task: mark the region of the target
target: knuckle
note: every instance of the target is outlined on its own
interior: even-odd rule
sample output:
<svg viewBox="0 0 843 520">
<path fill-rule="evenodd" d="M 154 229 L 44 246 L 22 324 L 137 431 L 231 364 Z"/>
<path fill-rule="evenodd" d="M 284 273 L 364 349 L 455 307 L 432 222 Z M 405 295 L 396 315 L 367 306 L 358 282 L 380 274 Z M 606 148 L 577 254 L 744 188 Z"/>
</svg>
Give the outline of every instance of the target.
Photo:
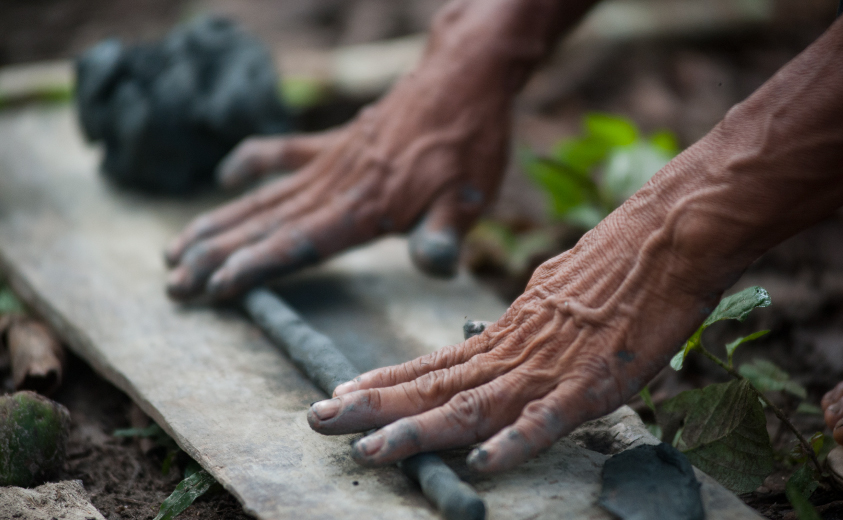
<svg viewBox="0 0 843 520">
<path fill-rule="evenodd" d="M 451 387 L 449 370 L 437 370 L 426 374 L 416 379 L 416 390 L 421 400 L 426 401 L 437 398 L 448 393 Z"/>
<path fill-rule="evenodd" d="M 475 431 L 477 433 L 478 427 L 489 414 L 490 405 L 487 393 L 480 388 L 477 388 L 461 392 L 453 397 L 449 402 L 446 408 L 446 414 L 449 421 L 463 429 Z"/>
<path fill-rule="evenodd" d="M 380 389 L 371 389 L 366 391 L 358 397 L 359 401 L 358 403 L 349 403 L 353 406 L 355 405 L 360 405 L 374 412 L 378 412 L 382 410 L 383 401 Z"/>
</svg>

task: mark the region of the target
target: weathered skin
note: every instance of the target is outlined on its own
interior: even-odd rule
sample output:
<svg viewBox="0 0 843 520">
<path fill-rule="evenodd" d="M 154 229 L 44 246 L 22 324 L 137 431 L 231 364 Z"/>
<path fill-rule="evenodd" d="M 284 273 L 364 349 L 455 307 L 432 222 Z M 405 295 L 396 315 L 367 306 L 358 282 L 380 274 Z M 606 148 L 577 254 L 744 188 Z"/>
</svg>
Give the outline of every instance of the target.
<svg viewBox="0 0 843 520">
<path fill-rule="evenodd" d="M 168 281 L 169 295 L 180 300 L 206 292 L 218 300 L 244 291 L 267 277 L 282 274 L 386 233 L 407 231 L 419 224 L 410 241 L 411 253 L 417 265 L 429 273 L 446 276 L 454 273 L 460 239 L 496 193 L 507 156 L 512 101 L 535 64 L 548 53 L 565 20 L 575 21 L 592 1 L 559 2 L 555 0 L 466 0 L 453 2 L 438 16 L 427 52 L 417 70 L 406 77 L 381 101 L 363 111 L 359 117 L 344 128 L 321 135 L 247 141 L 221 166 L 221 180 L 230 186 L 280 168 L 301 168 L 298 172 L 197 219 L 169 246 L 165 257 L 174 268 Z"/>
<path fill-rule="evenodd" d="M 843 22 L 839 22 L 746 101 L 734 107 L 712 132 L 669 164 L 632 198 L 582 238 L 574 248 L 540 266 L 525 291 L 504 316 L 478 336 L 402 365 L 373 371 L 337 388 L 333 399 L 314 404 L 307 416 L 314 430 L 330 435 L 383 428 L 359 441 L 351 452 L 362 465 L 386 465 L 416 453 L 484 442 L 468 456 L 470 468 L 485 472 L 508 469 L 534 456 L 581 423 L 609 412 L 628 400 L 662 367 L 716 305 L 721 295 L 760 253 L 830 214 L 843 203 L 843 64 Z M 427 210 L 424 233 L 454 228 L 458 237 L 476 216 L 498 184 L 504 153 L 511 98 L 535 62 L 546 54 L 555 35 L 575 20 L 592 3 L 549 0 L 467 0 L 451 4 L 437 21 L 431 45 L 419 69 L 377 105 L 341 131 L 299 173 L 198 220 L 173 243 L 167 255 L 175 267 L 169 287 L 172 296 L 187 297 L 206 291 L 217 298 L 231 295 L 266 277 L 301 265 L 305 250 L 323 257 L 389 230 L 407 230 Z M 284 165 L 284 158 L 305 156 L 296 140 L 287 140 L 232 160 L 227 177 L 255 177 L 258 164 Z"/>
</svg>

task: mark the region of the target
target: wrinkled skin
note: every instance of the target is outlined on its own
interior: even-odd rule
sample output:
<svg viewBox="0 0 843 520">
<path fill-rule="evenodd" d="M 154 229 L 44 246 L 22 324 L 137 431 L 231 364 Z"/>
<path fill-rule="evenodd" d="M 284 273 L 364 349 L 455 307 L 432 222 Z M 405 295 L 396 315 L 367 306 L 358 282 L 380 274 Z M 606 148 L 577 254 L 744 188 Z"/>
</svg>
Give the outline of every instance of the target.
<svg viewBox="0 0 843 520">
<path fill-rule="evenodd" d="M 221 165 L 220 178 L 229 187 L 261 176 L 271 170 L 299 168 L 297 172 L 193 221 L 168 247 L 165 258 L 173 268 L 168 280 L 168 293 L 175 299 L 188 299 L 205 293 L 215 300 L 234 296 L 272 276 L 281 275 L 383 234 L 408 231 L 417 225 L 409 243 L 416 266 L 433 275 L 448 276 L 455 273 L 460 239 L 492 199 L 499 184 L 507 156 L 512 101 L 532 66 L 546 54 L 559 28 L 541 15 L 555 3 L 544 0 L 479 2 L 472 0 L 452 3 L 438 16 L 428 49 L 418 69 L 402 80 L 383 100 L 365 110 L 348 126 L 322 135 L 256 139 L 245 142 Z M 494 35 L 514 41 L 512 46 L 495 45 Z M 518 41 L 526 27 L 535 32 L 524 42 Z M 546 7 L 532 12 L 523 8 L 532 2 Z"/>
<path fill-rule="evenodd" d="M 351 455 L 363 465 L 386 465 L 416 453 L 483 442 L 468 458 L 470 468 L 483 472 L 506 470 L 536 455 L 584 421 L 612 411 L 642 388 L 714 308 L 721 295 L 760 254 L 800 230 L 830 215 L 843 203 L 843 65 L 843 23 L 839 22 L 745 102 L 738 104 L 710 134 L 676 158 L 633 197 L 580 240 L 576 247 L 539 267 L 526 290 L 501 319 L 477 337 L 404 364 L 372 371 L 336 388 L 334 398 L 314 404 L 307 415 L 311 428 L 327 435 L 380 429 L 354 444 Z M 554 36 L 579 16 L 590 3 L 549 0 L 467 0 L 453 3 L 439 19 L 422 66 L 375 107 L 342 130 L 327 136 L 246 143 L 223 168 L 223 180 L 253 178 L 269 168 L 306 164 L 301 171 L 196 221 L 172 244 L 167 256 L 174 268 L 169 287 L 171 296 L 186 298 L 204 292 L 218 298 L 236 294 L 270 275 L 281 273 L 387 231 L 408 229 L 427 211 L 421 230 L 449 230 L 454 245 L 498 184 L 506 132 L 488 127 L 507 124 L 512 96 L 537 60 L 547 53 Z M 483 194 L 482 200 L 463 196 L 466 185 Z M 425 265 L 425 253 L 413 252 L 418 264 Z"/>
</svg>

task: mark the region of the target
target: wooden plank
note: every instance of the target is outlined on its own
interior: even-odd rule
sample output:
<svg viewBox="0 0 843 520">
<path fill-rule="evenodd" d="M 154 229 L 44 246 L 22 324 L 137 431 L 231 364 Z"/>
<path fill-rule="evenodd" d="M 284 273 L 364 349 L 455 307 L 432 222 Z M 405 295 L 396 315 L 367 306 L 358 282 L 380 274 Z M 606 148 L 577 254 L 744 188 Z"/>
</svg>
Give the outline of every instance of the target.
<svg viewBox="0 0 843 520">
<path fill-rule="evenodd" d="M 0 262 L 26 301 L 50 321 L 76 352 L 130 396 L 172 435 L 182 448 L 205 467 L 255 515 L 261 519 L 358 517 L 400 519 L 437 517 L 415 487 L 394 467 L 371 469 L 359 467 L 348 457 L 350 436 L 326 437 L 311 432 L 304 417 L 308 404 L 322 396 L 236 309 L 176 305 L 165 298 L 162 247 L 194 213 L 220 201 L 212 196 L 188 202 L 151 198 L 114 189 L 95 173 L 100 152 L 82 143 L 70 108 L 32 108 L 0 112 Z M 315 326 L 328 334 L 361 370 L 400 362 L 460 340 L 463 318 L 497 319 L 505 306 L 465 274 L 450 282 L 431 280 L 412 270 L 403 239 L 389 238 L 281 282 L 277 290 Z M 465 449 L 446 454 L 447 461 L 476 487 L 487 503 L 490 518 L 611 518 L 595 505 L 600 486 L 600 470 L 606 455 L 584 449 L 567 438 L 539 458 L 501 476 L 470 476 L 463 463 Z M 704 478 L 703 494 L 712 518 L 755 518 L 753 513 L 721 487 Z M 652 442 L 636 417 L 627 410 L 602 424 L 602 432 L 626 443 Z"/>
</svg>

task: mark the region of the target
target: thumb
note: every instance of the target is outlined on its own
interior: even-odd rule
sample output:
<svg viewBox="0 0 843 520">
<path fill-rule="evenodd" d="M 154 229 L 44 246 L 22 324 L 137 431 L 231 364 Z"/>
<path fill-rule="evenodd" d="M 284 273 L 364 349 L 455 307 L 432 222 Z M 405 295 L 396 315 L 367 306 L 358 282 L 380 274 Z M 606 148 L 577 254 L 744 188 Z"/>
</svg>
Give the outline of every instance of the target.
<svg viewBox="0 0 843 520">
<path fill-rule="evenodd" d="M 432 276 L 447 278 L 456 276 L 462 240 L 467 231 L 476 220 L 482 208 L 477 204 L 464 204 L 458 190 L 449 190 L 434 201 L 427 213 L 409 236 L 409 245 L 410 255 L 417 268 Z"/>
</svg>

